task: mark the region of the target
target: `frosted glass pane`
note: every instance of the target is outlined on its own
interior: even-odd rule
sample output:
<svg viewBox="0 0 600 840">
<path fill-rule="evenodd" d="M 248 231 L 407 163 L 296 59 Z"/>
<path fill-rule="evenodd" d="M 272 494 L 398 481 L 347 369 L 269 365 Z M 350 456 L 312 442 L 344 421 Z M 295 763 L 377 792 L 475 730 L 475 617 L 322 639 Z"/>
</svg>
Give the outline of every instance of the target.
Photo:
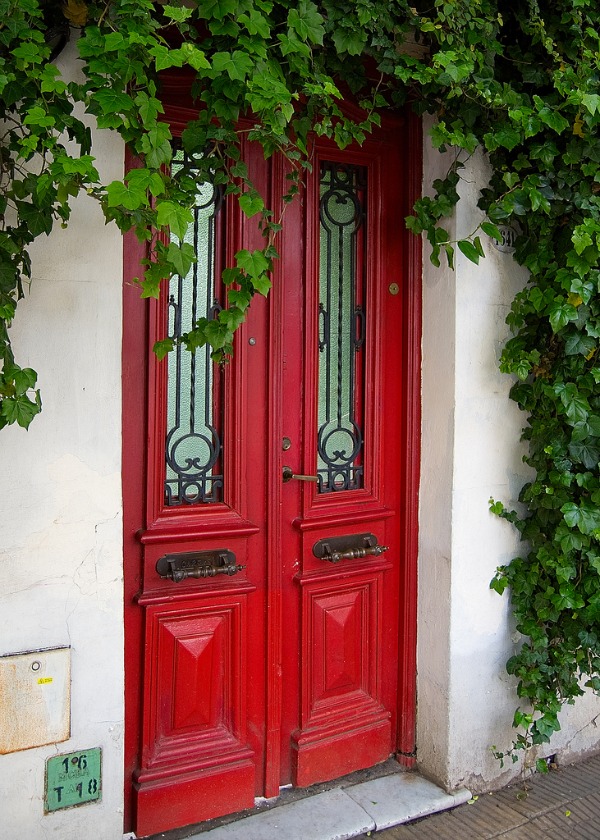
<svg viewBox="0 0 600 840">
<path fill-rule="evenodd" d="M 320 492 L 361 488 L 363 479 L 362 453 L 363 447 L 363 392 L 365 311 L 364 306 L 364 240 L 366 184 L 366 172 L 363 167 L 344 166 L 327 162 L 322 164 L 320 190 L 319 331 L 318 424 L 318 455 L 317 470 Z"/>
<path fill-rule="evenodd" d="M 178 344 L 168 358 L 167 419 L 165 499 L 167 505 L 221 502 L 223 481 L 221 465 L 221 394 L 219 373 L 210 357 L 210 347 L 206 346 L 191 353 Z M 186 232 L 185 239 L 194 249 L 197 259 L 185 276 L 174 275 L 169 284 L 168 334 L 176 339 L 190 330 L 199 318 L 212 318 L 221 309 L 216 288 L 215 264 L 216 260 L 216 219 L 221 203 L 220 191 L 209 183 L 199 183 L 193 223 Z M 175 175 L 184 165 L 183 155 L 180 150 L 174 155 L 173 170 Z M 178 238 L 171 234 L 171 241 L 179 242 Z"/>
</svg>

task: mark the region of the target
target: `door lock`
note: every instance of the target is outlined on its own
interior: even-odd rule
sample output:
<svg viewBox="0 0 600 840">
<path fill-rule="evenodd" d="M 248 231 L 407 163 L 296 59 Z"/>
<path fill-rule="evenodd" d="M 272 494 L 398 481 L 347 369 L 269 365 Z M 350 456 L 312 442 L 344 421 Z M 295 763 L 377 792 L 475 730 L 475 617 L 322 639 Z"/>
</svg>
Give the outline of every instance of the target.
<svg viewBox="0 0 600 840">
<path fill-rule="evenodd" d="M 287 466 L 283 466 L 282 471 L 282 478 L 284 483 L 286 483 L 293 479 L 296 480 L 312 482 L 318 482 L 320 477 L 316 476 L 312 476 L 299 474 L 294 473 L 291 467 Z"/>
</svg>

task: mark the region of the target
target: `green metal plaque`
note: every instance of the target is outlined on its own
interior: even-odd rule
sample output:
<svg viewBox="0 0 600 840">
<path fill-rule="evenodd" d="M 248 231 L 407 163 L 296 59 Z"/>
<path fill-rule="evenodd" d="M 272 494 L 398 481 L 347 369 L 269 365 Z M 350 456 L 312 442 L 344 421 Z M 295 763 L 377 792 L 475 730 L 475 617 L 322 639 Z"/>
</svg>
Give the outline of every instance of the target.
<svg viewBox="0 0 600 840">
<path fill-rule="evenodd" d="M 66 754 L 53 756 L 47 759 L 46 768 L 45 813 L 94 801 L 101 799 L 101 747 Z"/>
</svg>

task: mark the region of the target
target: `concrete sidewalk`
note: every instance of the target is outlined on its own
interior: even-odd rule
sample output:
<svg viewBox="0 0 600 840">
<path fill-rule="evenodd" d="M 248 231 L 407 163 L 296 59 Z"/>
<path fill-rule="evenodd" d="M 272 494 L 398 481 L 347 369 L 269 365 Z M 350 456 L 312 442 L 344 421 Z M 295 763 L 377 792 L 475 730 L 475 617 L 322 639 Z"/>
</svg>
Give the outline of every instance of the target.
<svg viewBox="0 0 600 840">
<path fill-rule="evenodd" d="M 370 835 L 371 840 L 474 840 L 480 838 L 501 838 L 505 840 L 547 840 L 551 838 L 580 838 L 584 840 L 600 840 L 600 754 L 577 764 L 560 767 L 545 774 L 536 774 L 524 782 L 515 783 L 495 793 L 482 795 L 455 809 Z"/>
<path fill-rule="evenodd" d="M 383 763 L 331 782 L 316 784 L 308 788 L 283 788 L 277 798 L 269 800 L 257 800 L 254 809 L 208 821 L 204 823 L 154 835 L 146 840 L 347 840 L 386 828 L 458 805 L 471 799 L 470 791 L 463 789 L 449 794 L 417 773 L 403 770 L 396 761 L 390 759 Z"/>
<path fill-rule="evenodd" d="M 557 837 L 600 839 L 600 754 L 577 764 L 558 768 L 543 775 L 538 774 L 496 792 L 472 797 L 469 791 L 463 789 L 450 795 L 415 772 L 397 772 L 398 765 L 392 761 L 334 783 L 305 790 L 285 790 L 277 800 L 262 803 L 253 811 L 154 836 L 151 840 L 292 840 L 425 840 L 474 840 L 500 837 L 504 840 L 539 840 Z"/>
</svg>

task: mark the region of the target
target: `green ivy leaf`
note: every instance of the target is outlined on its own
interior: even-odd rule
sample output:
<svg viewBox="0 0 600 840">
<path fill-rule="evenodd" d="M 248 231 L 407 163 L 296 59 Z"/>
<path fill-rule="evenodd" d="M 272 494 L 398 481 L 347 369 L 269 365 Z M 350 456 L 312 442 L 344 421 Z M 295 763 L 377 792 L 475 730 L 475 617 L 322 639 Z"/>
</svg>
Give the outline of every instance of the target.
<svg viewBox="0 0 600 840">
<path fill-rule="evenodd" d="M 226 73 L 231 80 L 245 81 L 253 71 L 254 64 L 251 58 L 245 53 L 240 50 L 234 50 L 232 53 L 224 52 L 215 53 L 213 57 L 213 71 L 217 74 L 221 74 Z"/>
<path fill-rule="evenodd" d="M 172 233 L 180 239 L 183 239 L 188 226 L 193 220 L 193 214 L 189 209 L 169 200 L 164 200 L 157 204 L 156 212 L 157 214 L 157 222 L 160 227 L 168 226 Z"/>
<path fill-rule="evenodd" d="M 27 226 L 29 232 L 32 237 L 37 236 L 42 233 L 47 234 L 51 232 L 53 225 L 53 220 L 51 215 L 45 207 L 41 207 L 32 202 L 17 202 L 17 208 L 20 218 Z"/>
<path fill-rule="evenodd" d="M 191 66 L 195 71 L 208 70 L 212 67 L 211 66 L 204 51 L 198 48 L 195 44 L 185 43 L 181 46 L 180 51 L 183 61 Z"/>
<path fill-rule="evenodd" d="M 580 333 L 575 333 L 575 334 L 568 336 L 565 342 L 565 353 L 568 355 L 574 355 L 578 354 L 586 357 L 590 355 L 597 345 L 595 339 Z"/>
<path fill-rule="evenodd" d="M 242 270 L 246 272 L 253 281 L 258 281 L 269 270 L 270 266 L 269 262 L 262 252 L 258 250 L 251 252 L 245 249 L 239 251 L 235 254 L 235 258 L 238 265 Z"/>
<path fill-rule="evenodd" d="M 479 260 L 482 255 L 477 247 L 471 242 L 467 240 L 460 240 L 456 243 L 459 249 L 472 263 L 478 264 Z"/>
<path fill-rule="evenodd" d="M 557 299 L 549 309 L 549 319 L 554 333 L 560 332 L 569 322 L 577 319 L 577 309 L 571 304 L 563 300 Z"/>
<path fill-rule="evenodd" d="M 271 29 L 268 19 L 257 9 L 251 9 L 246 13 L 239 15 L 238 22 L 252 35 L 259 35 L 261 39 L 266 40 L 270 39 Z"/>
<path fill-rule="evenodd" d="M 115 181 L 106 186 L 107 198 L 108 207 L 117 207 L 122 206 L 129 210 L 136 210 L 143 206 L 148 204 L 146 192 L 144 188 L 137 187 L 131 183 L 127 185 L 119 181 Z"/>
<path fill-rule="evenodd" d="M 209 19 L 213 18 L 221 20 L 230 14 L 235 14 L 239 0 L 203 0 L 199 10 L 199 15 L 203 18 Z"/>
<path fill-rule="evenodd" d="M 32 368 L 17 368 L 14 370 L 13 379 L 15 392 L 17 396 L 25 395 L 28 390 L 34 389 L 37 379 L 37 374 Z"/>
<path fill-rule="evenodd" d="M 173 339 L 168 338 L 155 342 L 153 347 L 153 351 L 159 361 L 166 357 L 174 348 L 175 345 Z"/>
<path fill-rule="evenodd" d="M 246 291 L 237 290 L 233 289 L 229 289 L 227 293 L 227 299 L 230 305 L 236 307 L 241 311 L 245 311 L 251 303 L 251 295 Z"/>
<path fill-rule="evenodd" d="M 498 242 L 501 243 L 503 242 L 503 236 L 502 234 L 496 225 L 490 222 L 483 222 L 480 226 L 484 233 Z"/>
<path fill-rule="evenodd" d="M 315 44 L 322 45 L 325 31 L 322 18 L 315 3 L 310 0 L 299 0 L 296 7 L 290 9 L 287 20 L 289 29 L 295 32 L 301 41 L 309 41 Z"/>
<path fill-rule="evenodd" d="M 580 394 L 576 385 L 572 383 L 560 383 L 555 386 L 554 390 L 557 396 L 559 396 L 569 418 L 573 423 L 586 420 L 588 416 L 591 412 L 591 408 L 587 399 Z"/>
<path fill-rule="evenodd" d="M 262 274 L 258 276 L 253 278 L 253 286 L 261 295 L 266 296 L 270 290 L 272 285 L 269 278 L 266 274 Z"/>
<path fill-rule="evenodd" d="M 559 134 L 565 131 L 570 126 L 569 122 L 556 108 L 546 104 L 540 96 L 534 95 L 533 100 L 537 107 L 538 111 L 538 115 L 542 122 Z"/>
<path fill-rule="evenodd" d="M 127 94 L 112 90 L 104 89 L 96 92 L 92 95 L 92 99 L 99 107 L 101 114 L 122 114 L 131 111 L 134 106 L 133 99 Z"/>
<path fill-rule="evenodd" d="M 23 119 L 23 125 L 44 128 L 53 127 L 56 123 L 56 118 L 45 109 L 38 105 L 34 105 L 26 113 Z"/>
<path fill-rule="evenodd" d="M 569 444 L 569 453 L 573 459 L 583 464 L 588 469 L 592 469 L 597 468 L 600 461 L 600 448 L 594 444 L 588 442 L 574 443 Z"/>
<path fill-rule="evenodd" d="M 27 429 L 36 415 L 41 411 L 41 404 L 36 401 L 31 400 L 26 394 L 21 394 L 14 397 L 6 397 L 1 400 L 0 407 L 0 414 L 7 424 L 17 423 L 21 427 Z"/>
<path fill-rule="evenodd" d="M 582 95 L 581 99 L 582 103 L 586 109 L 592 116 L 599 112 L 600 112 L 600 94 L 586 94 L 588 93 Z"/>
<path fill-rule="evenodd" d="M 147 165 L 152 168 L 158 169 L 162 166 L 170 163 L 172 155 L 171 134 L 168 126 L 163 123 L 158 123 L 152 128 L 147 130 L 142 136 L 140 142 L 141 151 L 145 154 Z"/>
<path fill-rule="evenodd" d="M 167 258 L 174 268 L 176 273 L 182 277 L 187 276 L 191 266 L 196 260 L 196 255 L 193 246 L 189 243 L 183 242 L 179 244 L 172 242 L 168 246 Z"/>
<path fill-rule="evenodd" d="M 152 196 L 157 197 L 163 194 L 165 190 L 164 180 L 158 172 L 153 171 L 143 168 L 131 169 L 127 176 L 127 181 L 130 189 L 136 191 L 149 191 Z"/>
<path fill-rule="evenodd" d="M 264 209 L 264 203 L 261 197 L 258 195 L 250 193 L 244 193 L 240 195 L 238 199 L 240 207 L 246 216 L 250 218 L 260 212 Z"/>
<path fill-rule="evenodd" d="M 174 21 L 180 23 L 189 19 L 193 14 L 193 9 L 182 6 L 173 6 L 165 3 L 162 8 L 163 13 Z"/>
<path fill-rule="evenodd" d="M 501 147 L 505 148 L 510 151 L 518 145 L 521 139 L 521 134 L 516 128 L 509 126 L 503 126 L 496 131 L 485 134 L 483 138 L 487 149 L 492 152 Z"/>
<path fill-rule="evenodd" d="M 600 527 L 600 509 L 587 504 L 583 504 L 578 506 L 573 503 L 566 503 L 561 509 L 565 516 L 565 520 L 570 527 L 577 527 L 584 534 L 590 534 Z"/>
<path fill-rule="evenodd" d="M 333 35 L 335 46 L 339 53 L 346 53 L 349 55 L 361 55 L 367 41 L 367 35 L 365 31 L 357 30 L 338 29 Z"/>
<path fill-rule="evenodd" d="M 592 245 L 593 241 L 591 236 L 587 229 L 583 226 L 578 226 L 575 230 L 572 236 L 572 241 L 576 252 L 579 256 L 584 252 L 586 248 Z"/>
</svg>

